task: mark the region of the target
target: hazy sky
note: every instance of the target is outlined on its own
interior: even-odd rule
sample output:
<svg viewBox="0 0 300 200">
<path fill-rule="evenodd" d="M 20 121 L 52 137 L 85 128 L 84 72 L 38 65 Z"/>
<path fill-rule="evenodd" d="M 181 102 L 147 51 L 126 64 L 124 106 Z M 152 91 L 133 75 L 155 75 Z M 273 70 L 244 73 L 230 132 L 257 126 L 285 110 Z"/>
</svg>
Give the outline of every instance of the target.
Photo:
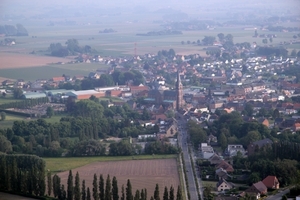
<svg viewBox="0 0 300 200">
<path fill-rule="evenodd" d="M 33 15 L 38 13 L 41 14 L 55 8 L 58 9 L 64 9 L 65 12 L 95 12 L 95 10 L 113 10 L 123 12 L 133 11 L 139 9 L 151 11 L 157 10 L 163 8 L 170 8 L 183 11 L 184 12 L 190 12 L 193 14 L 198 11 L 213 10 L 228 10 L 232 12 L 237 12 L 239 8 L 247 8 L 248 7 L 250 11 L 253 7 L 271 10 L 281 8 L 284 12 L 287 8 L 292 12 L 299 14 L 300 2 L 299 0 L 283 0 L 285 1 L 277 0 L 252 0 L 248 1 L 244 0 L 212 0 L 208 1 L 194 0 L 132 0 L 78 0 L 51 0 L 47 1 L 41 0 L 0 0 L 0 15 L 9 14 L 14 14 Z"/>
</svg>

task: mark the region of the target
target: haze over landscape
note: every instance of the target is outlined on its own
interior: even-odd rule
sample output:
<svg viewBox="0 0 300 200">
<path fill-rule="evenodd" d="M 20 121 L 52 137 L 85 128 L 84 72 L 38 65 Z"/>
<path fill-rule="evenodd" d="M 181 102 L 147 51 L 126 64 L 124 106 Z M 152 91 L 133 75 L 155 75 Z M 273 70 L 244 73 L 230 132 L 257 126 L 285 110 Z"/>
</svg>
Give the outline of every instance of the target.
<svg viewBox="0 0 300 200">
<path fill-rule="evenodd" d="M 283 200 L 300 198 L 300 0 L 211 0 L 207 1 L 187 0 L 75 0 L 1 0 L 0 5 L 0 173 L 0 199 L 20 199 L 20 195 L 34 198 L 67 200 L 153 200 Z"/>
</svg>

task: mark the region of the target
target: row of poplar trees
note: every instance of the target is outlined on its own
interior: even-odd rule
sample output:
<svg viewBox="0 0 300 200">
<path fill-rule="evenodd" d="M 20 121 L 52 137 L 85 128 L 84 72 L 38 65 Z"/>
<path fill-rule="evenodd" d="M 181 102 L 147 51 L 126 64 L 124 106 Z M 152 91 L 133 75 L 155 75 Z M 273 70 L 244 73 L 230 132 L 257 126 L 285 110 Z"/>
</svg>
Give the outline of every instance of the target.
<svg viewBox="0 0 300 200">
<path fill-rule="evenodd" d="M 60 177 L 56 174 L 52 177 L 50 172 L 48 172 L 47 177 L 47 192 L 50 197 L 52 195 L 60 200 L 124 200 L 147 200 L 147 189 L 137 190 L 133 195 L 131 183 L 129 179 L 127 180 L 126 189 L 123 184 L 120 193 L 117 180 L 115 176 L 111 179 L 109 174 L 105 181 L 102 174 L 101 174 L 98 182 L 98 178 L 96 174 L 94 174 L 93 181 L 93 188 L 86 187 L 84 179 L 81 183 L 78 171 L 75 176 L 75 184 L 73 181 L 73 175 L 70 169 L 66 188 L 61 182 Z M 168 191 L 168 187 L 164 187 L 163 200 L 183 200 L 182 193 L 180 186 L 178 186 L 176 197 L 175 197 L 173 185 Z M 156 184 L 154 194 L 150 198 L 150 200 L 160 200 L 159 184 Z"/>
<path fill-rule="evenodd" d="M 31 155 L 14 155 L 0 154 L 0 190 L 7 191 L 19 194 L 23 194 L 39 196 L 44 196 L 46 188 L 45 183 L 45 161 L 41 158 L 37 156 Z"/>
</svg>

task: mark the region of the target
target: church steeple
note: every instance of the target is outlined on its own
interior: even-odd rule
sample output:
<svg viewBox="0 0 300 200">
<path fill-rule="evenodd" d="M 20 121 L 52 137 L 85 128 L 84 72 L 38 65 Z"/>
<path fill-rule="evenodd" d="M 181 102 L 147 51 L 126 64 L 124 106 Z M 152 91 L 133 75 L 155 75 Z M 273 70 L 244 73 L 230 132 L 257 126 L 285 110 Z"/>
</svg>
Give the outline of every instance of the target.
<svg viewBox="0 0 300 200">
<path fill-rule="evenodd" d="M 183 102 L 183 84 L 182 86 L 180 75 L 179 70 L 177 70 L 177 75 L 176 90 L 177 94 L 176 105 L 176 109 L 177 111 L 181 109 L 179 108 L 182 108 Z"/>
</svg>

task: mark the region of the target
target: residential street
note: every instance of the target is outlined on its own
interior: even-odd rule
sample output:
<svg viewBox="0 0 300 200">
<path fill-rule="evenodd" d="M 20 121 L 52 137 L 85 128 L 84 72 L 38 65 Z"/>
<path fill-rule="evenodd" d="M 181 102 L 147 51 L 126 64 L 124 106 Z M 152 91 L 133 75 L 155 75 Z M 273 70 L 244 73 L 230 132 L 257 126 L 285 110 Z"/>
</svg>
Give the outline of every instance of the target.
<svg viewBox="0 0 300 200">
<path fill-rule="evenodd" d="M 190 197 L 191 200 L 197 200 L 198 198 L 196 183 L 195 182 L 194 175 L 190 158 L 188 150 L 187 135 L 187 133 L 185 129 L 185 122 L 181 120 L 178 121 L 179 128 L 179 132 L 178 141 L 183 153 L 183 159 L 185 163 L 186 169 L 186 173 L 188 181 Z"/>
</svg>

